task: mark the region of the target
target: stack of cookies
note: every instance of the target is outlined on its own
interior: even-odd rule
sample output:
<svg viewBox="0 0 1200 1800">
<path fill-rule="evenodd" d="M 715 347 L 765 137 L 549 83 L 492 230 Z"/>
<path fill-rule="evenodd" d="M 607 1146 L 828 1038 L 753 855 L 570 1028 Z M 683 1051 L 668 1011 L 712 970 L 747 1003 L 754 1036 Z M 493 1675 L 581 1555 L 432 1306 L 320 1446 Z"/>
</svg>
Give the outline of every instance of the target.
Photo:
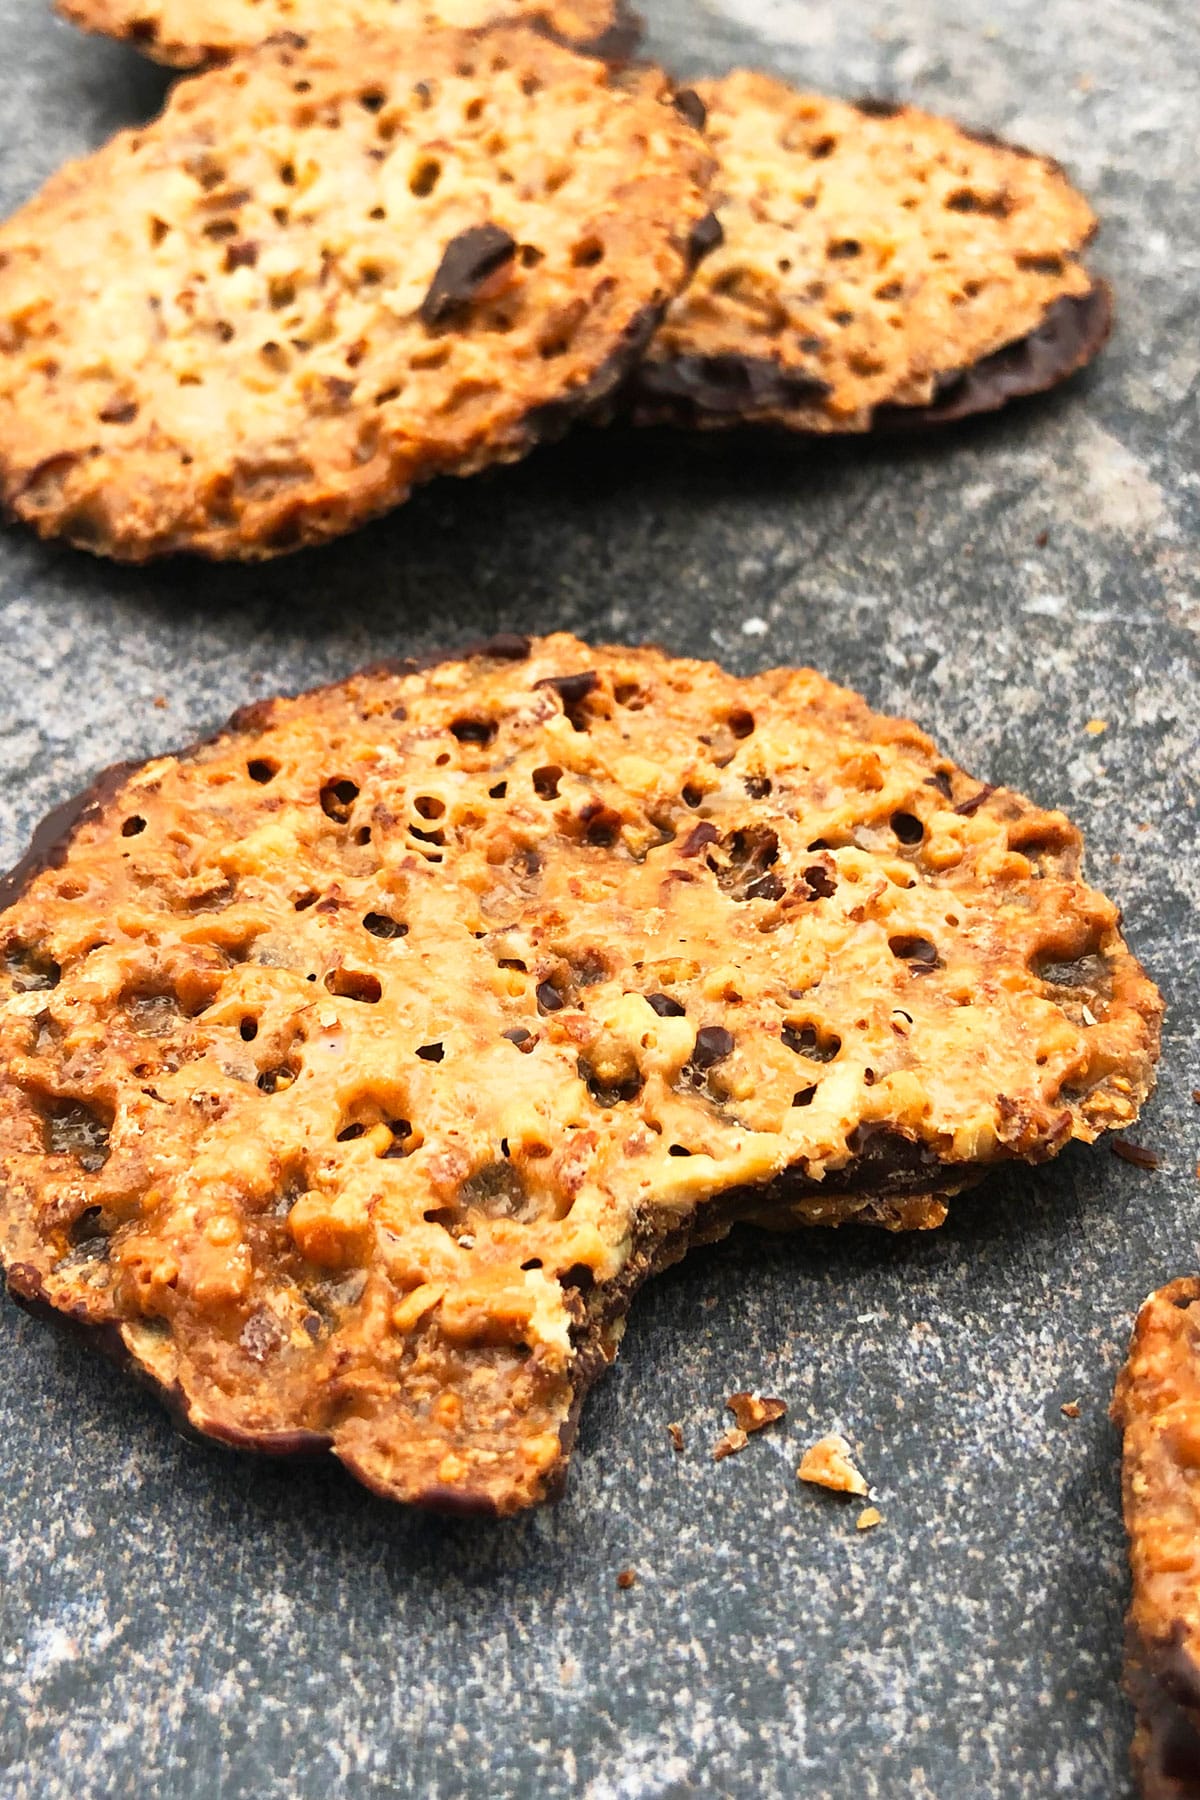
<svg viewBox="0 0 1200 1800">
<path fill-rule="evenodd" d="M 1096 221 L 1056 164 L 905 107 L 832 102 L 744 72 L 680 93 L 660 71 L 614 66 L 593 53 L 630 48 L 629 20 L 605 0 L 520 7 L 515 0 L 317 2 L 68 0 L 70 17 L 184 65 L 216 65 L 177 86 L 160 118 L 63 171 L 0 231 L 0 497 L 40 532 L 128 561 L 184 550 L 215 557 L 261 557 L 334 537 L 400 503 L 420 480 L 512 460 L 582 417 L 709 428 L 745 424 L 827 435 L 955 419 L 1048 387 L 1085 363 L 1108 335 L 1109 294 L 1079 260 Z"/>
</svg>

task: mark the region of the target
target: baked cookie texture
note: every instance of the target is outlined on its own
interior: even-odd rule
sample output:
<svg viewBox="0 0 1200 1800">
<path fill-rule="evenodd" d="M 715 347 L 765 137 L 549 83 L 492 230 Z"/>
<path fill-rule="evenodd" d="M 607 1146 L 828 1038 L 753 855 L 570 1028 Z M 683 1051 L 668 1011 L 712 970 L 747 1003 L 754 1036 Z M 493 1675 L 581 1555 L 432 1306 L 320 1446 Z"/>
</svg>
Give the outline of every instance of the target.
<svg viewBox="0 0 1200 1800">
<path fill-rule="evenodd" d="M 855 105 L 799 92 L 765 75 L 739 72 L 698 86 L 692 107 L 721 163 L 714 190 L 724 240 L 673 307 L 632 381 L 630 401 L 637 418 L 699 426 L 768 423 L 807 433 L 861 433 L 877 427 L 948 422 L 1050 387 L 1082 366 L 1103 346 L 1111 325 L 1111 294 L 1078 260 L 1096 230 L 1095 216 L 1056 163 L 911 108 L 866 102 Z"/>
<path fill-rule="evenodd" d="M 179 84 L 160 119 L 66 168 L 0 230 L 0 498 L 41 533 L 130 561 L 185 549 L 213 557 L 262 557 L 337 535 L 400 502 L 416 481 L 516 459 L 616 388 L 690 271 L 704 239 L 710 154 L 653 75 L 621 87 L 601 62 L 580 57 L 527 28 L 485 33 L 368 31 L 270 43 L 237 62 Z"/>
<path fill-rule="evenodd" d="M 273 34 L 288 31 L 304 35 L 344 29 L 366 30 L 422 25 L 475 29 L 498 23 L 528 22 L 539 26 L 562 41 L 594 54 L 619 59 L 631 55 L 640 34 L 638 17 L 619 0 L 264 0 L 157 0 L 58 0 L 58 11 L 81 29 L 130 42 L 160 62 L 189 69 L 255 47 Z"/>
<path fill-rule="evenodd" d="M 1112 1416 L 1124 1432 L 1123 1489 L 1134 1596 L 1127 1623 L 1127 1687 L 1138 1713 L 1132 1758 L 1146 1800 L 1191 1800 L 1200 1794 L 1200 1280 L 1186 1277 L 1150 1296 L 1139 1313 L 1127 1362 L 1118 1381 Z"/>
<path fill-rule="evenodd" d="M 1152 1083 L 1161 1003 L 1121 938 L 1115 906 L 1079 879 L 1080 837 L 1065 817 L 964 775 L 920 732 L 811 672 L 780 669 L 746 680 L 653 650 L 600 649 L 563 636 L 502 640 L 442 662 L 381 667 L 309 695 L 251 705 L 208 743 L 109 775 L 47 826 L 0 901 L 0 1252 L 13 1293 L 97 1331 L 204 1433 L 271 1452 L 325 1447 L 380 1494 L 431 1506 L 508 1513 L 559 1491 L 584 1392 L 615 1354 L 632 1293 L 646 1276 L 747 1215 L 814 1224 L 937 1225 L 948 1195 L 1004 1159 L 1040 1160 L 1131 1120 Z"/>
</svg>

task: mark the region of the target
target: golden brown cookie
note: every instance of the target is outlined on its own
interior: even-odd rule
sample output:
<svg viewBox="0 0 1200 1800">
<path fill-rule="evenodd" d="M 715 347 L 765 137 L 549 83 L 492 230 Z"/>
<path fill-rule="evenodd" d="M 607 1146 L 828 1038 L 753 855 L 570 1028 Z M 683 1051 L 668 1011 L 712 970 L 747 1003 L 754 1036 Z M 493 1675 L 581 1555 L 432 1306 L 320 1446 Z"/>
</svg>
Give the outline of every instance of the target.
<svg viewBox="0 0 1200 1800">
<path fill-rule="evenodd" d="M 91 32 L 131 42 L 160 62 L 186 68 L 225 58 L 261 43 L 265 38 L 285 30 L 304 34 L 343 29 L 367 30 L 426 25 L 473 29 L 497 23 L 530 22 L 576 48 L 617 60 L 629 56 L 639 37 L 638 18 L 619 0 L 265 0 L 116 0 L 58 0 L 58 10 L 76 25 Z"/>
<path fill-rule="evenodd" d="M 633 1292 L 646 1276 L 745 1216 L 936 1226 L 948 1195 L 1004 1159 L 1039 1160 L 1132 1119 L 1153 1078 L 1160 1000 L 1121 940 L 1115 906 L 1079 880 L 1080 838 L 1065 818 L 959 772 L 922 733 L 808 671 L 776 670 L 748 680 L 651 650 L 593 649 L 566 635 L 501 641 L 438 664 L 396 664 L 305 696 L 250 706 L 211 742 L 108 775 L 72 814 L 58 815 L 0 900 L 0 1254 L 15 1292 L 98 1330 L 208 1434 L 270 1451 L 327 1446 L 367 1484 L 400 1500 L 507 1513 L 557 1491 L 585 1391 L 614 1355 Z"/>
<path fill-rule="evenodd" d="M 1055 163 L 912 108 L 838 102 L 794 90 L 766 76 L 742 72 L 699 86 L 691 104 L 722 164 L 714 188 L 724 241 L 673 307 L 631 384 L 636 416 L 708 427 L 758 421 L 809 433 L 865 432 L 878 426 L 952 421 L 1048 388 L 1078 369 L 1102 347 L 1111 326 L 1111 295 L 1077 260 L 1095 230 L 1094 214 Z"/>
<path fill-rule="evenodd" d="M 1114 1420 L 1124 1431 L 1123 1488 L 1134 1595 L 1127 1623 L 1127 1687 L 1138 1713 L 1132 1756 L 1145 1800 L 1195 1800 L 1200 1794 L 1200 1279 L 1180 1279 L 1149 1297 L 1139 1313 L 1128 1360 L 1119 1379 L 1113 1409 Z"/>
<path fill-rule="evenodd" d="M 41 533 L 130 561 L 184 549 L 215 557 L 260 557 L 334 536 L 401 502 L 415 482 L 518 458 L 615 388 L 691 270 L 711 159 L 654 77 L 622 89 L 600 62 L 582 58 L 526 28 L 482 33 L 375 32 L 272 44 L 176 87 L 162 118 L 64 170 L 0 231 L 0 497 Z"/>
</svg>

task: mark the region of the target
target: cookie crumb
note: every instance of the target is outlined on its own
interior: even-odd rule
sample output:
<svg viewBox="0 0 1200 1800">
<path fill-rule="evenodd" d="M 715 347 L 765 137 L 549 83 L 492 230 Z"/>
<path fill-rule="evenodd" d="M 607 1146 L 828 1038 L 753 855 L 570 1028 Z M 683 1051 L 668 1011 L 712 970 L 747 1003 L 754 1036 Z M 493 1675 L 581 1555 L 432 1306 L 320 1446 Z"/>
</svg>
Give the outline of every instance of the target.
<svg viewBox="0 0 1200 1800">
<path fill-rule="evenodd" d="M 1108 730 L 1108 721 L 1098 718 L 1091 718 L 1086 724 L 1085 729 L 1088 735 L 1095 736 L 1101 735 Z"/>
<path fill-rule="evenodd" d="M 1136 1167 L 1149 1171 L 1157 1170 L 1160 1166 L 1160 1158 L 1155 1152 L 1147 1147 L 1119 1137 L 1110 1141 L 1111 1152 L 1122 1160 Z"/>
<path fill-rule="evenodd" d="M 153 705 L 156 709 L 165 710 L 168 704 L 167 699 L 164 695 L 160 694 L 153 697 Z"/>
<path fill-rule="evenodd" d="M 869 1530 L 883 1523 L 883 1516 L 875 1506 L 869 1506 L 860 1513 L 856 1521 L 856 1529 L 861 1532 Z"/>
<path fill-rule="evenodd" d="M 1080 1415 L 1080 1407 L 1078 1403 L 1074 1401 L 1070 1401 L 1062 1404 L 1060 1410 L 1063 1415 L 1070 1419 L 1077 1419 Z"/>
<path fill-rule="evenodd" d="M 1192 1100 L 1196 1105 L 1200 1106 L 1200 1088 L 1196 1088 L 1192 1090 Z"/>
<path fill-rule="evenodd" d="M 869 1491 L 868 1483 L 854 1463 L 850 1444 L 841 1436 L 832 1432 L 815 1443 L 804 1454 L 797 1471 L 800 1480 L 834 1490 L 865 1497 Z"/>
<path fill-rule="evenodd" d="M 726 1406 L 734 1415 L 736 1427 L 744 1433 L 753 1433 L 783 1418 L 787 1412 L 786 1404 L 780 1399 L 756 1395 L 747 1391 L 733 1394 L 726 1400 Z"/>
<path fill-rule="evenodd" d="M 746 1431 L 738 1428 L 731 1428 L 717 1441 L 712 1450 L 712 1460 L 719 1461 L 743 1450 L 747 1446 L 749 1439 Z"/>
<path fill-rule="evenodd" d="M 631 1567 L 626 1567 L 618 1572 L 616 1579 L 616 1584 L 619 1590 L 628 1590 L 635 1586 L 637 1581 L 637 1571 Z"/>
<path fill-rule="evenodd" d="M 676 1453 L 683 1454 L 685 1447 L 685 1442 L 683 1429 L 680 1422 L 672 1422 L 667 1425 L 667 1430 L 671 1444 Z"/>
</svg>

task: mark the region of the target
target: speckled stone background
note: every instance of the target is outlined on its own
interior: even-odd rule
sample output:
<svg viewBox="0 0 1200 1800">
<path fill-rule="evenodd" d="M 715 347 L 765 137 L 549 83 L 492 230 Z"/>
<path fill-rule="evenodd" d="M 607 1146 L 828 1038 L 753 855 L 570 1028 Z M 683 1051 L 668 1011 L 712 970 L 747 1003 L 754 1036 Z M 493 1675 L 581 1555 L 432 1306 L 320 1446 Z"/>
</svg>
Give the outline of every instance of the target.
<svg viewBox="0 0 1200 1800">
<path fill-rule="evenodd" d="M 674 1800 L 697 1796 L 1124 1797 L 1129 1721 L 1117 1684 L 1125 1585 L 1116 1439 L 1105 1410 L 1133 1310 L 1146 1290 L 1197 1264 L 1200 1047 L 1197 1015 L 1200 548 L 1200 12 L 1176 0 L 647 0 L 654 49 L 687 73 L 752 61 L 836 90 L 908 96 L 1061 155 L 1106 217 L 1097 259 L 1120 291 L 1121 330 L 1095 374 L 1065 396 L 923 445 L 841 449 L 581 438 L 492 479 L 439 486 L 355 540 L 258 571 L 178 566 L 131 573 L 0 532 L 0 865 L 15 859 L 37 817 L 104 762 L 168 749 L 250 696 L 334 676 L 371 657 L 506 626 L 658 640 L 744 668 L 804 659 L 925 723 L 966 767 L 1070 807 L 1170 1004 L 1161 1088 L 1137 1135 L 1163 1158 L 1149 1175 L 1099 1149 L 989 1183 L 937 1234 L 903 1242 L 855 1231 L 778 1242 L 749 1231 L 668 1276 L 639 1300 L 619 1365 L 589 1404 L 569 1495 L 557 1511 L 502 1526 L 434 1522 L 387 1509 L 331 1469 L 281 1470 L 181 1441 L 155 1407 L 76 1346 L 0 1302 L 0 1792 L 6 1800 L 271 1800 L 394 1795 Z M 77 37 L 36 0 L 0 0 L 0 205 L 12 208 L 61 162 L 157 107 L 164 79 L 129 53 Z M 858 1536 L 854 1509 L 795 1482 L 800 1448 L 833 1426 L 853 1439 L 886 1524 Z M 719 1466 L 709 1460 L 726 1393 L 749 1384 L 786 1397 L 788 1421 Z M 670 1419 L 685 1422 L 686 1455 L 668 1447 Z"/>
</svg>

